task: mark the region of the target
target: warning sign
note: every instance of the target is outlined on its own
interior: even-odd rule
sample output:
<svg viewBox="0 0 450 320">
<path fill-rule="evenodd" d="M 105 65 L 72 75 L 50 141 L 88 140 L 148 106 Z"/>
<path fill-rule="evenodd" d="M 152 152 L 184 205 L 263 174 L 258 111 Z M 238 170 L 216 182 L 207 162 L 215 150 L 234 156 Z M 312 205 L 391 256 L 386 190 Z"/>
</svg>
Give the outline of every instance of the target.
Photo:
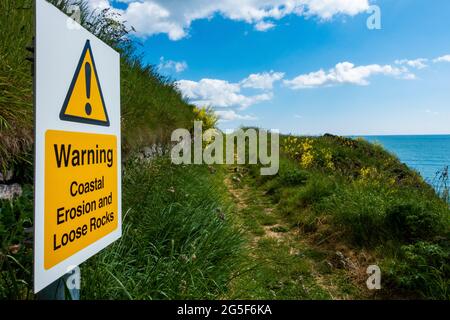
<svg viewBox="0 0 450 320">
<path fill-rule="evenodd" d="M 118 195 L 117 174 L 117 142 L 115 136 L 50 130 L 46 132 L 45 165 L 45 211 L 47 215 L 44 226 L 45 234 L 45 255 L 44 266 L 48 269 L 117 228 L 117 199 Z"/>
<path fill-rule="evenodd" d="M 64 103 L 60 113 L 60 119 L 62 120 L 109 126 L 109 120 L 96 67 L 94 58 L 89 40 L 87 40 L 83 50 Z"/>
<path fill-rule="evenodd" d="M 40 291 L 121 237 L 122 233 L 121 190 L 121 125 L 120 102 L 120 54 L 82 27 L 74 29 L 67 28 L 67 16 L 46 0 L 36 0 L 35 88 L 35 178 L 34 253 L 34 292 Z"/>
</svg>

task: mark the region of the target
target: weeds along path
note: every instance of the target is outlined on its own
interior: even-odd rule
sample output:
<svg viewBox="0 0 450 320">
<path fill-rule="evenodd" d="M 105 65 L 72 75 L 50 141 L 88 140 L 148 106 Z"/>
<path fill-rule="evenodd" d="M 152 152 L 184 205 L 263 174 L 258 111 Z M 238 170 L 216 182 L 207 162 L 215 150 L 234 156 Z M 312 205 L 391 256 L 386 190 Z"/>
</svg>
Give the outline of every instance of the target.
<svg viewBox="0 0 450 320">
<path fill-rule="evenodd" d="M 227 169 L 225 183 L 235 206 L 235 220 L 243 232 L 246 242 L 244 267 L 234 277 L 230 284 L 229 293 L 225 298 L 234 299 L 348 299 L 357 298 L 357 291 L 345 270 L 332 270 L 327 259 L 328 254 L 309 245 L 296 228 L 292 228 L 282 216 L 278 214 L 276 207 L 264 193 L 252 185 L 252 181 L 242 173 L 242 167 L 232 167 Z"/>
</svg>

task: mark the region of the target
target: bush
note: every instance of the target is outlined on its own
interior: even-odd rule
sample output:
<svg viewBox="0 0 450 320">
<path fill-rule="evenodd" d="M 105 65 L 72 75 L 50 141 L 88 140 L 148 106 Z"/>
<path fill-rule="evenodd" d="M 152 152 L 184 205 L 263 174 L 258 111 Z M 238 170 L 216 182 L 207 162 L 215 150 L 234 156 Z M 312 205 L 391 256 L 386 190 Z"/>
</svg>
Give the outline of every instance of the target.
<svg viewBox="0 0 450 320">
<path fill-rule="evenodd" d="M 320 209 L 330 216 L 330 219 L 337 229 L 343 231 L 346 236 L 353 242 L 359 245 L 373 246 L 375 244 L 386 238 L 387 230 L 383 229 L 386 208 L 390 200 L 389 191 L 376 185 L 363 185 L 354 183 L 349 185 L 340 185 L 332 196 L 326 199 L 319 205 Z"/>
<path fill-rule="evenodd" d="M 443 218 L 442 214 L 443 208 L 430 201 L 425 200 L 419 201 L 411 197 L 410 201 L 405 203 L 394 204 L 387 209 L 386 216 L 386 220 L 385 224 L 387 229 L 391 230 L 391 234 L 399 240 L 410 241 L 421 239 L 429 239 L 443 231 L 442 218 Z"/>
<path fill-rule="evenodd" d="M 435 244 L 422 241 L 412 245 L 401 246 L 399 258 L 393 260 L 389 260 L 385 265 L 385 281 L 389 287 L 402 289 L 403 291 L 408 290 L 419 294 L 421 298 L 450 300 L 450 248 L 448 244 L 444 245 Z"/>
<path fill-rule="evenodd" d="M 33 259 L 32 240 L 33 235 L 30 229 L 33 221 L 33 191 L 31 186 L 25 186 L 23 192 L 22 196 L 12 201 L 4 200 L 0 200 L 0 299 L 22 299 L 32 297 L 32 263 Z"/>
<path fill-rule="evenodd" d="M 307 184 L 301 187 L 290 187 L 281 189 L 280 194 L 280 200 L 278 206 L 281 211 L 286 215 L 295 216 L 302 213 L 306 208 L 314 209 L 319 202 L 333 193 L 334 187 L 334 183 L 332 180 L 325 178 L 320 178 L 317 176 L 311 176 L 308 181 Z"/>
<path fill-rule="evenodd" d="M 305 184 L 308 178 L 308 175 L 306 171 L 300 169 L 293 167 L 295 168 L 289 168 L 286 170 L 280 170 L 279 175 L 279 179 L 282 186 L 300 186 Z"/>
</svg>

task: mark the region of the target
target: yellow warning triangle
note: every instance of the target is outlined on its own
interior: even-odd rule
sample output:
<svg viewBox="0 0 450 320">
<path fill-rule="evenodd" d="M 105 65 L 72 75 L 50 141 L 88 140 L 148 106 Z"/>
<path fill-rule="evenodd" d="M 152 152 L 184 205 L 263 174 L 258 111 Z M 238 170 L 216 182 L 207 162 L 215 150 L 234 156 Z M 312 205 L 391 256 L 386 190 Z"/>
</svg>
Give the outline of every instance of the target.
<svg viewBox="0 0 450 320">
<path fill-rule="evenodd" d="M 79 61 L 78 65 L 73 78 L 60 113 L 61 120 L 85 123 L 106 126 L 110 125 L 108 114 L 105 105 L 93 55 L 89 40 L 87 40 Z"/>
</svg>

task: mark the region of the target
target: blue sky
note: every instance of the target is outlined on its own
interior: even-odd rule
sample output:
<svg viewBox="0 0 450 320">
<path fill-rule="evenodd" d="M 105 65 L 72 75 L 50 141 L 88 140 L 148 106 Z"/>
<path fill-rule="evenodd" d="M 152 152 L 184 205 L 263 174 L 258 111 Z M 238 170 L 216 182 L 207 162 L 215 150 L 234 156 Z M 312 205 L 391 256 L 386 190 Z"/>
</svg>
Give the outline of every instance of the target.
<svg viewBox="0 0 450 320">
<path fill-rule="evenodd" d="M 299 134 L 318 134 L 329 133 L 345 135 L 394 134 L 450 134 L 450 18 L 450 0 L 375 0 L 226 0 L 222 1 L 190 0 L 179 1 L 171 0 L 114 1 L 90 0 L 94 7 L 113 6 L 137 30 L 136 39 L 142 43 L 141 52 L 145 62 L 158 66 L 160 72 L 173 78 L 186 98 L 197 105 L 211 105 L 222 118 L 219 126 L 223 129 L 245 126 L 256 126 Z M 368 30 L 366 23 L 370 15 L 367 11 L 367 5 L 377 5 L 381 10 L 381 30 Z"/>
</svg>

